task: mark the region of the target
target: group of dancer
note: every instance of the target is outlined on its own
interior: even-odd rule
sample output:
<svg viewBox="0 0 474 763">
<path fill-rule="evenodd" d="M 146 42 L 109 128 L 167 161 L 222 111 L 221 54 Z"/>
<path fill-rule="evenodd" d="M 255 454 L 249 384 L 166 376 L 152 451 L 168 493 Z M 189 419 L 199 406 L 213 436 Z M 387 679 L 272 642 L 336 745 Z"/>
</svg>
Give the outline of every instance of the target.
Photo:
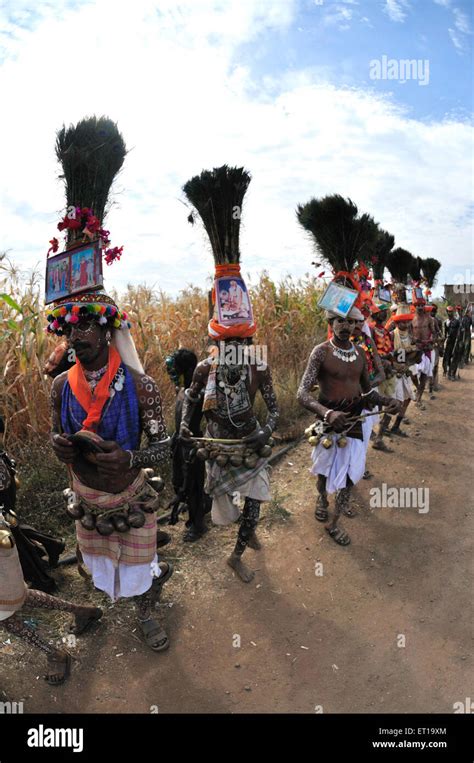
<svg viewBox="0 0 474 763">
<path fill-rule="evenodd" d="M 171 458 L 175 495 L 171 507 L 172 523 L 184 506 L 189 511 L 185 540 L 196 541 L 206 532 L 206 512 L 217 526 L 238 523 L 235 546 L 226 561 L 242 582 L 249 583 L 256 574 L 241 560 L 247 548 L 261 548 L 256 532 L 262 502 L 270 500 L 269 461 L 279 414 L 270 366 L 252 351 L 257 324 L 240 270 L 239 232 L 242 204 L 251 177 L 244 169 L 225 166 L 193 176 L 182 190 L 207 231 L 215 260 L 214 311 L 208 323 L 209 355 L 200 361 L 193 351 L 181 347 L 166 361 L 177 392 L 174 437 L 168 437 L 158 384 L 144 371 L 133 341 L 129 316 L 100 288 L 69 294 L 48 307 L 48 333 L 61 337 L 61 352 L 55 352 L 47 370 L 54 378 L 51 390 L 51 443 L 54 453 L 67 468 L 66 513 L 76 524 L 78 566 L 109 599 L 132 598 L 145 644 L 157 653 L 169 648 L 169 639 L 155 612 L 164 585 L 173 575 L 173 565 L 157 558 L 157 511 L 162 482 L 153 472 Z M 305 220 L 322 252 L 334 269 L 333 282 L 347 289 L 348 279 L 356 299 L 349 313 L 327 312 L 328 339 L 313 348 L 297 394 L 300 404 L 316 416 L 318 427 L 310 464 L 317 483 L 316 519 L 325 523 L 330 538 L 343 547 L 351 540 L 339 523 L 341 514 L 351 515 L 350 490 L 366 473 L 366 458 L 376 407 L 382 416 L 372 446 L 387 451 L 386 435 L 405 436 L 402 426 L 410 400 L 421 406 L 427 380 L 434 393 L 443 329 L 433 306 L 417 295 L 414 310 L 400 299 L 389 318 L 390 304 L 379 301 L 363 287 L 363 278 L 342 246 L 336 263 L 318 240 L 320 226 Z M 56 148 L 66 182 L 67 204 L 77 211 L 66 228 L 66 250 L 77 253 L 82 243 L 106 234 L 100 227 L 110 186 L 125 157 L 125 145 L 113 122 L 94 118 L 62 132 Z M 56 686 L 67 678 L 72 663 L 68 651 L 56 648 L 23 621 L 22 609 L 26 604 L 73 613 L 77 635 L 102 618 L 102 609 L 70 603 L 26 586 L 11 530 L 15 469 L 4 453 L 0 455 L 0 523 L 0 621 L 4 628 L 47 653 L 47 681 Z M 231 282 L 249 308 L 229 316 L 219 312 L 219 295 Z M 107 192 L 98 199 L 96 178 L 105 172 L 109 170 Z M 259 391 L 267 409 L 265 421 L 258 420 L 254 404 Z M 335 493 L 334 515 L 329 519 L 329 494 Z M 90 151 L 95 130 L 101 150 Z M 340 235 L 347 241 L 347 231 L 339 219 Z M 70 360 L 64 368 L 65 349 Z M 91 208 L 98 225 L 91 223 Z M 359 224 L 353 214 L 351 225 Z"/>
</svg>

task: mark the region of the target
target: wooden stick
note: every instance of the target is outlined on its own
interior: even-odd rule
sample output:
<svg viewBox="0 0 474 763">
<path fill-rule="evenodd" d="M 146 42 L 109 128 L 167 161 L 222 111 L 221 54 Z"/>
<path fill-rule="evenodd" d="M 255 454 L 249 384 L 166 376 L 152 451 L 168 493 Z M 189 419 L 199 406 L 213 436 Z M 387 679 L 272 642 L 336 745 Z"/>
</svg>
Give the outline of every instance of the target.
<svg viewBox="0 0 474 763">
<path fill-rule="evenodd" d="M 210 438 L 202 437 L 192 437 L 191 440 L 195 442 L 213 443 L 217 443 L 233 445 L 238 444 L 245 445 L 249 444 L 242 441 L 243 440 L 233 439 Z"/>
</svg>

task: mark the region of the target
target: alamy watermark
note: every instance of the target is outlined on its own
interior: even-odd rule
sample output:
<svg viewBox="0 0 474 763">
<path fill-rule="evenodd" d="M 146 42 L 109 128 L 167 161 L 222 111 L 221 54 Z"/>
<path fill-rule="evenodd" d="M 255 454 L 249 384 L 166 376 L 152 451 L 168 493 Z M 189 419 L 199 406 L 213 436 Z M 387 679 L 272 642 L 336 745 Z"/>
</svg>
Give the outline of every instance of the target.
<svg viewBox="0 0 474 763">
<path fill-rule="evenodd" d="M 0 715 L 5 714 L 24 714 L 24 704 L 23 700 L 20 701 L 4 701 L 0 702 Z"/>
<path fill-rule="evenodd" d="M 255 365 L 258 370 L 265 371 L 268 365 L 267 359 L 268 355 L 267 346 L 258 344 L 247 345 L 245 344 L 219 341 L 219 351 L 216 359 L 219 364 L 223 365 L 234 366 Z"/>
<path fill-rule="evenodd" d="M 386 483 L 382 483 L 381 487 L 374 487 L 370 489 L 370 508 L 416 508 L 420 514 L 426 514 L 429 510 L 429 488 L 425 487 L 406 487 L 402 488 L 394 487 L 388 487 Z"/>
<path fill-rule="evenodd" d="M 474 274 L 468 269 L 464 274 L 460 273 L 455 274 L 453 281 L 453 292 L 457 294 L 474 294 Z"/>
<path fill-rule="evenodd" d="M 372 80 L 393 80 L 404 83 L 410 80 L 417 81 L 419 86 L 425 86 L 429 84 L 429 59 L 394 59 L 384 55 L 379 59 L 372 59 L 369 64 L 369 75 Z"/>
</svg>

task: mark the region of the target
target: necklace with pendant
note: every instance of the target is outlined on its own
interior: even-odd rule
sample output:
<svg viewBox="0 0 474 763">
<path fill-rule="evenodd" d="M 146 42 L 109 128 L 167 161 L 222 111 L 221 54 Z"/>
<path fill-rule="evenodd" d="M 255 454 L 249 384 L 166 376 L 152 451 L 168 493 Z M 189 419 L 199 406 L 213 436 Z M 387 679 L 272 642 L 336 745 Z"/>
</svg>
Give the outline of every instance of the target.
<svg viewBox="0 0 474 763">
<path fill-rule="evenodd" d="M 107 370 L 108 364 L 105 365 L 105 366 L 97 370 L 93 370 L 91 371 L 84 369 L 84 374 L 93 393 L 100 380 Z"/>
<path fill-rule="evenodd" d="M 219 386 L 223 391 L 226 396 L 230 395 L 231 399 L 233 399 L 237 396 L 236 387 L 241 384 L 241 382 L 245 380 L 247 376 L 247 366 L 243 366 L 245 367 L 240 371 L 239 376 L 236 382 L 232 384 L 228 381 L 227 376 L 223 371 L 219 374 L 220 378 L 219 382 Z"/>
<path fill-rule="evenodd" d="M 240 370 L 239 376 L 236 382 L 232 384 L 227 381 L 227 376 L 222 369 L 220 373 L 221 378 L 218 383 L 224 393 L 225 397 L 228 418 L 231 424 L 237 429 L 243 428 L 247 423 L 246 421 L 238 422 L 234 421 L 231 412 L 229 402 L 229 397 L 231 402 L 234 402 L 238 396 L 237 388 L 243 384 L 246 388 L 246 380 L 248 369 L 245 365 L 241 371 Z"/>
<path fill-rule="evenodd" d="M 332 352 L 333 356 L 345 362 L 353 362 L 358 359 L 358 354 L 356 348 L 352 342 L 350 349 L 346 350 L 339 347 L 335 345 L 331 338 L 330 343 L 332 348 Z"/>
</svg>

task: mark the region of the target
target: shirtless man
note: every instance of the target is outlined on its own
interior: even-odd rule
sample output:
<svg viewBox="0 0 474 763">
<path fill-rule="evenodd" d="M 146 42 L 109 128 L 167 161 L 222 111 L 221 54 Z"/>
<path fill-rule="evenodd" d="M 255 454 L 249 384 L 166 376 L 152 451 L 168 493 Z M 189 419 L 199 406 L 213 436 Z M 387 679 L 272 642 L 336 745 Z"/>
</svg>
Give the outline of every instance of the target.
<svg viewBox="0 0 474 763">
<path fill-rule="evenodd" d="M 416 311 L 411 326 L 411 331 L 416 347 L 423 353 L 421 362 L 418 365 L 419 381 L 415 403 L 418 408 L 423 408 L 422 399 L 423 393 L 425 389 L 427 379 L 432 376 L 432 352 L 436 335 L 436 327 L 431 315 L 425 312 L 425 299 L 419 298 L 416 303 Z"/>
<path fill-rule="evenodd" d="M 382 396 L 371 388 L 364 351 L 350 341 L 356 322 L 364 318 L 358 309 L 353 308 L 346 319 L 331 313 L 326 314 L 333 333 L 333 338 L 315 347 L 311 354 L 297 394 L 300 404 L 317 415 L 329 428 L 328 436 L 332 439 L 332 446 L 326 449 L 321 441 L 314 449 L 312 455 L 313 465 L 311 471 L 317 478 L 318 497 L 315 514 L 317 520 L 325 522 L 329 519 L 327 494 L 336 492 L 334 516 L 326 527 L 328 533 L 339 545 L 348 545 L 350 541 L 349 535 L 342 528 L 337 526 L 341 513 L 347 513 L 351 487 L 361 479 L 365 470 L 366 451 L 361 422 L 350 428 L 349 417 L 360 415 L 363 409 L 375 405 L 386 406 L 387 413 L 396 414 L 401 409 L 398 401 Z M 337 445 L 337 435 L 344 432 L 348 442 L 344 448 Z M 319 383 L 319 401 L 314 399 L 310 391 Z"/>
<path fill-rule="evenodd" d="M 220 354 L 200 362 L 196 367 L 190 388 L 186 390 L 180 432 L 181 438 L 191 437 L 190 424 L 194 406 L 204 397 L 203 412 L 207 420 L 206 437 L 241 440 L 257 451 L 267 444 L 276 426 L 279 415 L 269 365 L 258 365 L 253 358 L 246 358 L 242 352 L 247 344 L 247 339 L 229 338 L 219 342 Z M 212 518 L 216 524 L 226 524 L 236 519 L 239 513 L 232 499 L 236 494 L 246 496 L 236 545 L 227 562 L 237 573 L 243 582 L 250 582 L 255 574 L 240 560 L 246 547 L 260 548 L 255 532 L 259 517 L 261 501 L 270 501 L 268 470 L 266 458 L 259 458 L 254 468 L 223 466 L 206 461 L 207 476 L 205 490 L 213 497 Z M 268 411 L 266 423 L 261 427 L 254 413 L 253 407 L 257 391 L 260 391 Z"/>
<path fill-rule="evenodd" d="M 431 399 L 435 398 L 433 393 L 439 390 L 438 375 L 439 377 L 439 359 L 441 355 L 443 340 L 443 328 L 441 319 L 437 315 L 438 308 L 436 304 L 427 306 L 426 310 L 431 316 L 433 320 L 434 332 L 433 361 L 433 366 L 432 375 L 429 379 L 429 391 Z"/>
</svg>

